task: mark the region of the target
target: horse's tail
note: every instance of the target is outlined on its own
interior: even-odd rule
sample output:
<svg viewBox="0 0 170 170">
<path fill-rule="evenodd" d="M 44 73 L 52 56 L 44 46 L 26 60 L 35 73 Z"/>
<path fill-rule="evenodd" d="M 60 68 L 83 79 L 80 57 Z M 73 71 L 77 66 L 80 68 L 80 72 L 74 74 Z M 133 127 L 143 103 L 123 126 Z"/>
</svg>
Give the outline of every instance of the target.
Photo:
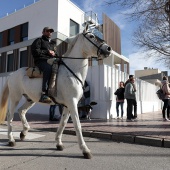
<svg viewBox="0 0 170 170">
<path fill-rule="evenodd" d="M 8 104 L 8 98 L 9 94 L 8 81 L 7 81 L 4 87 L 1 98 L 0 105 L 0 124 L 4 123 L 6 117 Z"/>
</svg>

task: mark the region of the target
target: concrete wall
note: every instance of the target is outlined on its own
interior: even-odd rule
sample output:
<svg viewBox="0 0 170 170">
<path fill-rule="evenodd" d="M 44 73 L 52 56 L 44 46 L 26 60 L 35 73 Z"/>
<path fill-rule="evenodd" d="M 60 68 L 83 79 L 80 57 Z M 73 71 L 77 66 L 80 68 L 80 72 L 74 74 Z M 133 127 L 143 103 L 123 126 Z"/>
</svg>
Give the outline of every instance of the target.
<svg viewBox="0 0 170 170">
<path fill-rule="evenodd" d="M 116 117 L 116 97 L 114 93 L 118 87 L 119 82 L 122 81 L 126 81 L 128 77 L 128 75 L 123 72 L 119 71 L 113 67 L 108 66 L 104 65 L 99 65 L 95 66 L 89 67 L 87 78 L 87 82 L 89 83 L 91 92 L 91 101 L 95 101 L 98 103 L 93 109 L 92 114 L 92 118 L 98 118 L 107 119 L 111 118 Z M 148 112 L 158 111 L 161 107 L 161 101 L 157 98 L 156 94 L 157 88 L 156 86 L 139 79 L 136 79 L 137 94 L 137 98 L 138 108 L 137 113 L 139 114 L 143 113 Z M 49 106 L 41 104 L 37 104 L 31 108 L 28 112 L 29 113 L 45 114 L 49 114 Z M 1 77 L 0 78 L 0 91 L 3 91 L 2 90 L 7 78 L 7 74 Z M 125 100 L 124 109 L 124 115 L 126 115 L 126 102 Z M 22 103 L 23 103 L 25 99 L 23 98 L 19 104 L 20 107 Z M 55 113 L 59 114 L 57 108 Z"/>
<path fill-rule="evenodd" d="M 145 69 L 143 70 L 135 70 L 135 77 L 142 77 L 151 75 L 155 75 L 160 73 L 162 72 L 158 69 Z"/>
<path fill-rule="evenodd" d="M 80 29 L 82 29 L 81 25 L 84 17 L 84 12 L 75 5 L 69 0 L 50 0 L 50 4 L 48 0 L 41 0 L 37 2 L 15 12 L 7 16 L 0 19 L 1 26 L 0 28 L 0 32 L 9 29 L 26 22 L 29 22 L 29 26 L 28 39 L 32 39 L 41 36 L 42 30 L 45 26 L 51 26 L 54 30 L 55 32 L 58 31 L 63 34 L 67 36 L 69 36 L 69 30 L 70 22 L 69 24 L 70 18 L 79 24 L 80 24 Z"/>
<path fill-rule="evenodd" d="M 116 97 L 114 93 L 118 87 L 118 85 L 120 81 L 124 81 L 124 82 L 128 79 L 128 75 L 126 73 L 119 71 L 113 67 L 108 66 L 104 65 L 99 65 L 101 66 L 93 66 L 89 68 L 89 71 L 87 76 L 87 80 L 90 84 L 91 90 L 91 101 L 95 101 L 98 102 L 98 105 L 94 107 L 92 114 L 92 118 L 102 118 L 107 119 L 112 118 L 117 116 L 116 111 Z M 158 87 L 142 80 L 138 79 L 136 79 L 137 95 L 137 101 L 138 105 L 137 112 L 139 114 L 147 112 L 158 111 L 161 107 L 161 101 L 157 98 L 156 93 Z M 124 109 L 124 115 L 126 115 L 126 107 L 127 105 L 125 100 Z"/>
<path fill-rule="evenodd" d="M 82 25 L 84 21 L 84 12 L 81 10 L 74 4 L 71 1 L 67 0 L 58 0 L 59 5 L 58 12 L 58 32 L 62 33 L 67 36 L 71 35 L 70 34 L 70 19 L 71 19 L 80 25 L 80 31 L 81 33 L 84 27 L 82 27 Z"/>
</svg>

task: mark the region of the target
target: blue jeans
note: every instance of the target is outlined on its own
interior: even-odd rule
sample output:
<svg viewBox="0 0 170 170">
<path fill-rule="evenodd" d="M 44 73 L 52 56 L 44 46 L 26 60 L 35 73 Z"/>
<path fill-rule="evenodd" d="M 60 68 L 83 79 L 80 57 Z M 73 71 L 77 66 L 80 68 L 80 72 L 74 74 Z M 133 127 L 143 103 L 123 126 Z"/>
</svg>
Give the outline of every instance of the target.
<svg viewBox="0 0 170 170">
<path fill-rule="evenodd" d="M 48 64 L 47 61 L 41 60 L 43 61 L 38 61 L 40 62 L 36 65 L 40 70 L 41 71 L 43 72 L 43 76 L 42 89 L 43 92 L 47 92 L 47 91 L 49 84 L 52 71 L 52 65 Z"/>
<path fill-rule="evenodd" d="M 124 102 L 116 102 L 116 105 L 117 117 L 119 117 L 119 104 L 121 108 L 121 117 L 123 117 L 124 110 L 123 109 Z"/>
<path fill-rule="evenodd" d="M 57 105 L 51 105 L 49 111 L 49 119 L 52 120 L 53 119 L 55 114 L 55 110 Z M 64 106 L 59 104 L 58 106 L 60 114 L 61 115 L 62 115 L 63 107 Z"/>
</svg>

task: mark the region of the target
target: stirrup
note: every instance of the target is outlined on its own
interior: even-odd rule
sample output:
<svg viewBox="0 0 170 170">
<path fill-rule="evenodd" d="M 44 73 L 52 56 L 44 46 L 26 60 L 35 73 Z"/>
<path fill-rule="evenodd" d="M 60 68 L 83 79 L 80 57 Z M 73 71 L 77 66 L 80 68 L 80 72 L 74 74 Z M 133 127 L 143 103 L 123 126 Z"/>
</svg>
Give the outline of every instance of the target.
<svg viewBox="0 0 170 170">
<path fill-rule="evenodd" d="M 40 99 L 39 102 L 46 103 L 51 103 L 52 101 L 50 97 L 45 94 L 42 94 Z"/>
</svg>

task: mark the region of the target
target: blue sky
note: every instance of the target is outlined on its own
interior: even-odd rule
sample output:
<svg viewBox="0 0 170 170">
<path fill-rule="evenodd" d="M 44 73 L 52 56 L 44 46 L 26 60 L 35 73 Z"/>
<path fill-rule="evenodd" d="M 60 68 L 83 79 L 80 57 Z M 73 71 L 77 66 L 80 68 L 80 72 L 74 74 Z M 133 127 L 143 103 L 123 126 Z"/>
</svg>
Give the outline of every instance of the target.
<svg viewBox="0 0 170 170">
<path fill-rule="evenodd" d="M 119 8 L 119 9 L 114 5 L 109 6 L 104 4 L 103 2 L 105 1 L 101 0 L 97 0 L 99 1 L 93 0 L 70 0 L 77 5 L 84 11 L 92 11 L 96 13 L 97 13 L 100 22 L 102 22 L 102 13 L 104 13 L 114 21 L 118 26 L 121 30 L 121 35 L 122 53 L 125 57 L 129 58 L 130 62 L 130 70 L 131 74 L 133 74 L 135 69 L 139 70 L 143 69 L 143 67 L 157 68 L 158 68 L 162 71 L 164 70 L 159 63 L 157 64 L 155 63 L 153 59 L 147 59 L 149 60 L 143 59 L 145 54 L 140 52 L 140 49 L 137 49 L 132 43 L 132 34 L 134 30 L 137 25 L 135 22 L 131 23 L 127 20 L 126 15 L 123 14 L 123 12 L 131 10 L 132 9 L 123 9 Z M 34 0 L 5 0 L 0 0 L 0 18 L 4 16 L 8 13 L 12 13 L 16 10 L 23 9 L 24 5 L 28 6 L 34 2 Z M 35 0 L 35 1 L 39 1 L 37 0 Z"/>
</svg>

